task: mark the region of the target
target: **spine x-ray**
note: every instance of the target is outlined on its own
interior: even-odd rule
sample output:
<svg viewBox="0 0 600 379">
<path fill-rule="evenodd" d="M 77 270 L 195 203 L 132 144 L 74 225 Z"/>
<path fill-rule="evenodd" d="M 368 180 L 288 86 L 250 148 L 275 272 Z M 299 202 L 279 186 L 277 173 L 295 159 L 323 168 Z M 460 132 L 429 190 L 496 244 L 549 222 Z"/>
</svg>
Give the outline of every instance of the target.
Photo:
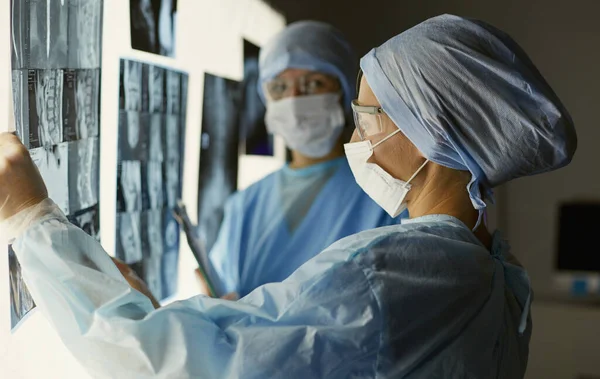
<svg viewBox="0 0 600 379">
<path fill-rule="evenodd" d="M 50 198 L 61 208 L 71 222 L 99 240 L 99 141 L 100 121 L 99 108 L 102 12 L 103 0 L 11 0 L 11 52 L 13 97 L 16 133 L 28 149 L 46 184 Z M 17 257 L 9 246 L 9 266 L 11 313 L 11 322 L 13 329 L 35 305 L 22 278 Z"/>
<path fill-rule="evenodd" d="M 147 284 L 156 298 L 164 299 L 173 295 L 176 290 L 179 243 L 179 228 L 172 211 L 181 197 L 182 186 L 183 138 L 185 131 L 185 119 L 187 96 L 187 74 L 137 61 L 122 59 L 120 63 L 120 107 L 118 125 L 117 210 L 116 256 L 130 265 Z"/>
<path fill-rule="evenodd" d="M 130 8 L 130 23 L 132 48 L 135 49 L 171 57 L 175 57 L 175 36 L 177 16 L 177 0 L 129 0 Z"/>
<path fill-rule="evenodd" d="M 224 215 L 224 207 L 228 197 L 237 189 L 237 183 L 240 131 L 240 113 L 241 87 L 239 82 L 216 76 L 206 73 L 204 83 L 204 93 L 199 180 L 198 203 L 199 236 L 209 252 L 214 244 Z"/>
</svg>

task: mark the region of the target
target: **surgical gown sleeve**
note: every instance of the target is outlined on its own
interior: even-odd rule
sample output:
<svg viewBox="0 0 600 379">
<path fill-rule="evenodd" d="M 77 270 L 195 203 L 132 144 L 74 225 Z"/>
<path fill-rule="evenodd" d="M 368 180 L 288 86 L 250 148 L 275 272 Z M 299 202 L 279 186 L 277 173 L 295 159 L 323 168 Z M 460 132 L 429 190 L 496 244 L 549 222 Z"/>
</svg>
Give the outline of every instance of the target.
<svg viewBox="0 0 600 379">
<path fill-rule="evenodd" d="M 225 294 L 234 292 L 239 293 L 240 288 L 240 284 L 239 280 L 240 276 L 239 270 L 240 264 L 239 259 L 240 259 L 243 222 L 245 216 L 243 207 L 242 194 L 238 192 L 230 197 L 226 203 L 224 211 L 224 217 L 219 230 L 217 238 L 209 254 L 209 258 L 218 277 L 214 279 L 221 281 L 219 286 Z"/>
<path fill-rule="evenodd" d="M 260 287 L 244 299 L 234 302 L 200 296 L 155 310 L 148 299 L 128 286 L 99 244 L 81 230 L 71 225 L 63 218 L 49 216 L 32 225 L 13 245 L 21 264 L 25 280 L 40 310 L 57 330 L 62 340 L 72 353 L 95 378 L 330 378 L 375 377 L 381 334 L 381 315 L 365 274 L 353 260 L 339 260 L 325 255 L 315 258 L 308 269 L 301 269 L 284 282 Z"/>
</svg>

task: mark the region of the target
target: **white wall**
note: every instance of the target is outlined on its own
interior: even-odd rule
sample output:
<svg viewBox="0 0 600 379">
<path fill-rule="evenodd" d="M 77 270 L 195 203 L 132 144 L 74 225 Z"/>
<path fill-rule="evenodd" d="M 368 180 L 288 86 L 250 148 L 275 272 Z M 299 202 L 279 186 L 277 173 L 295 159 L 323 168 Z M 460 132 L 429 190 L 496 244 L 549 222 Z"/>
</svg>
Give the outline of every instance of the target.
<svg viewBox="0 0 600 379">
<path fill-rule="evenodd" d="M 285 19 L 257 0 L 179 0 L 178 10 L 175 59 L 131 50 L 129 27 L 129 2 L 124 0 L 104 0 L 104 18 L 101 115 L 101 168 L 100 193 L 102 244 L 111 255 L 115 245 L 116 181 L 116 162 L 119 85 L 119 57 L 137 59 L 187 72 L 189 76 L 188 111 L 187 117 L 183 193 L 183 199 L 189 209 L 197 209 L 197 199 L 203 84 L 204 73 L 208 72 L 240 81 L 243 75 L 243 37 L 248 39 L 259 46 L 285 26 Z M 68 352 L 42 315 L 34 310 L 13 334 L 10 333 L 10 321 L 8 280 L 0 280 L 0 378 L 10 378 L 83 379 L 88 377 L 84 370 Z M 7 104 L 9 92 L 5 88 L 10 79 L 9 28 L 9 2 L 4 0 L 0 12 L 0 37 L 0 52 L 5 53 L 0 61 L 0 104 Z M 175 298 L 184 298 L 197 294 L 199 290 L 192 271 L 197 265 L 183 238 L 180 253 L 180 272 L 179 291 Z M 246 181 L 251 181 L 261 174 L 261 167 L 245 166 L 247 171 Z M 0 259 L 0 279 L 7 278 L 8 259 Z M 3 125 L 8 119 L 7 108 L 0 105 L 0 119 Z"/>
</svg>

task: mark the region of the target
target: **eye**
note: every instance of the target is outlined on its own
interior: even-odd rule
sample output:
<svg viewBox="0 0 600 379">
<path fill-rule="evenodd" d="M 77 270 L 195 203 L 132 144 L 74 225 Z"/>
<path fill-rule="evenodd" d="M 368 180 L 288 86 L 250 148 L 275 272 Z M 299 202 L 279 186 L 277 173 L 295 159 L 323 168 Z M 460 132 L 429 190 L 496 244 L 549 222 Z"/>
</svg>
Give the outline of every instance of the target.
<svg viewBox="0 0 600 379">
<path fill-rule="evenodd" d="M 287 89 L 287 84 L 283 81 L 275 81 L 269 84 L 269 92 L 271 92 L 275 94 L 279 94 L 284 93 Z"/>
</svg>

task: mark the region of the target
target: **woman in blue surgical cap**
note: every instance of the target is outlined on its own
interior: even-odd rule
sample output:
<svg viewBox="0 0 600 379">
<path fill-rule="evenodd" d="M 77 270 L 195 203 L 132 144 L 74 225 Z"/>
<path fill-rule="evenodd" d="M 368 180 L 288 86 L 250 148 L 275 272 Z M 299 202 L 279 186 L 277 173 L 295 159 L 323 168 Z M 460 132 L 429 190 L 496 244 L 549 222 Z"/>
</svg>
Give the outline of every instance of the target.
<svg viewBox="0 0 600 379">
<path fill-rule="evenodd" d="M 292 24 L 272 39 L 260 52 L 258 92 L 266 105 L 266 124 L 269 132 L 283 137 L 292 154 L 292 160 L 286 166 L 243 191 L 234 194 L 226 204 L 225 213 L 218 237 L 209 255 L 221 281 L 217 286 L 222 293 L 236 293 L 243 297 L 260 285 L 284 280 L 301 265 L 338 239 L 365 230 L 398 223 L 395 219 L 389 216 L 356 185 L 344 153 L 343 143 L 347 141 L 352 120 L 350 104 L 355 97 L 356 59 L 351 47 L 339 31 L 326 24 L 313 21 L 305 21 Z"/>
<path fill-rule="evenodd" d="M 576 147 L 576 134 L 569 114 L 526 55 L 510 37 L 485 23 L 447 15 L 425 21 L 374 49 L 361 60 L 362 76 L 358 98 L 353 103 L 357 126 L 352 142 L 344 147 L 356 181 L 382 208 L 394 213 L 407 206 L 412 218 L 396 225 L 368 230 L 337 241 L 280 283 L 265 284 L 237 302 L 199 296 L 154 310 L 150 301 L 128 285 L 99 245 L 83 232 L 68 224 L 58 208 L 44 195 L 44 187 L 23 146 L 11 135 L 0 136 L 0 181 L 8 184 L 0 187 L 2 229 L 17 237 L 13 246 L 36 304 L 55 326 L 70 351 L 97 377 L 276 378 L 523 378 L 526 369 L 532 324 L 529 312 L 532 296 L 528 277 L 498 233 L 489 234 L 483 221 L 486 198 L 492 199 L 491 188 L 516 178 L 554 170 L 570 163 Z"/>
</svg>

